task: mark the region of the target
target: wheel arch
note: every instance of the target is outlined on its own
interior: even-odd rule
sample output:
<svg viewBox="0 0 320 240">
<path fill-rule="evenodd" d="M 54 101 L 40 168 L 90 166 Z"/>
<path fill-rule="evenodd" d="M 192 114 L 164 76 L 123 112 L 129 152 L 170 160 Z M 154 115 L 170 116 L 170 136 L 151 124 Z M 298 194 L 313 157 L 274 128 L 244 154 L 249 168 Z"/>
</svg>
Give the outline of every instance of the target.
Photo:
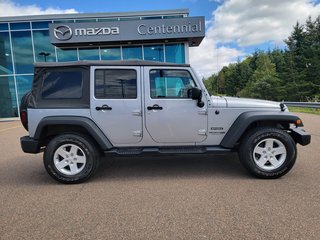
<svg viewBox="0 0 320 240">
<path fill-rule="evenodd" d="M 243 113 L 237 118 L 228 131 L 222 140 L 220 144 L 222 147 L 229 148 L 234 148 L 244 135 L 251 129 L 255 127 L 264 126 L 271 126 L 284 129 L 289 129 L 290 124 L 296 124 L 298 120 L 301 120 L 297 116 L 289 112 L 274 112 L 256 111 L 247 112 Z M 303 126 L 302 123 L 298 126 Z"/>
<path fill-rule="evenodd" d="M 71 116 L 50 116 L 44 118 L 40 121 L 35 133 L 34 138 L 38 140 L 41 146 L 45 146 L 50 139 L 59 134 L 66 133 L 78 133 L 87 135 L 99 146 L 101 150 L 107 150 L 112 148 L 113 146 L 107 137 L 103 133 L 97 125 L 90 119 L 85 117 Z"/>
</svg>

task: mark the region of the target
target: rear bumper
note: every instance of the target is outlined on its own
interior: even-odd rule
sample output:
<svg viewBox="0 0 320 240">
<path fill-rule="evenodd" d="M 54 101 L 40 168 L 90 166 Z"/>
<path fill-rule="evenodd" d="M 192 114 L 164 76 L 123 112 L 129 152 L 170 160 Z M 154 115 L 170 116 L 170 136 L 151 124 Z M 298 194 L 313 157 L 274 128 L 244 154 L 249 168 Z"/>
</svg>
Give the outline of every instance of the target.
<svg viewBox="0 0 320 240">
<path fill-rule="evenodd" d="M 303 129 L 299 127 L 295 128 L 292 128 L 291 131 L 291 135 L 295 141 L 296 142 L 304 146 L 309 144 L 311 141 L 311 135 L 309 134 Z"/>
<path fill-rule="evenodd" d="M 25 136 L 20 138 L 20 142 L 22 150 L 26 153 L 39 153 L 40 151 L 40 146 L 39 141 L 29 137 L 30 136 Z"/>
</svg>

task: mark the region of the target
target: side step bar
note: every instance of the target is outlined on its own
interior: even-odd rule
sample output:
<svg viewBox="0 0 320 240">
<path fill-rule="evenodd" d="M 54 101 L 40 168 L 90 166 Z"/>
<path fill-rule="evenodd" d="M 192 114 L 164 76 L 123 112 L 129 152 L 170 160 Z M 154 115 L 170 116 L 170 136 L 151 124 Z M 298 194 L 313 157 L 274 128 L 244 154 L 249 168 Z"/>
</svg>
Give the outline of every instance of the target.
<svg viewBox="0 0 320 240">
<path fill-rule="evenodd" d="M 157 147 L 135 148 L 114 148 L 103 153 L 107 154 L 128 155 L 151 154 L 195 154 L 216 153 L 225 153 L 230 152 L 233 150 L 231 149 L 223 148 L 218 146 L 216 147 Z"/>
</svg>

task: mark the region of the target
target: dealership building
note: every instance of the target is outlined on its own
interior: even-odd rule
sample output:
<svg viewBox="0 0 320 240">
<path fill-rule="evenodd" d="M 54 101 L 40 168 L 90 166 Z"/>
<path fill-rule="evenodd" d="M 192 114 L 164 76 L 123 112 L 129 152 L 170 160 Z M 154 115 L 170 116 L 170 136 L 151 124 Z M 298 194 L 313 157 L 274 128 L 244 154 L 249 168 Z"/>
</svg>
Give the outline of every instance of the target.
<svg viewBox="0 0 320 240">
<path fill-rule="evenodd" d="M 189 63 L 189 47 L 194 47 L 200 44 L 205 34 L 205 26 L 204 17 L 190 17 L 187 8 L 177 10 L 153 11 L 114 13 L 67 14 L 9 17 L 0 18 L 0 119 L 19 117 L 19 102 L 24 94 L 31 89 L 33 78 L 33 62 L 60 62 L 86 60 L 118 60 L 139 59 L 153 61 L 180 63 Z"/>
</svg>

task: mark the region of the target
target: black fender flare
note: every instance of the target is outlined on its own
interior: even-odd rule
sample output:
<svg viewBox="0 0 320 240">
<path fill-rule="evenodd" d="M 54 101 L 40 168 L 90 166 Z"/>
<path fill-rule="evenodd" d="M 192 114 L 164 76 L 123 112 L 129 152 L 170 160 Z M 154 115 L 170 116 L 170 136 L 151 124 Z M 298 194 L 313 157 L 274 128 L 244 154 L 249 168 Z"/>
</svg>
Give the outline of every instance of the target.
<svg viewBox="0 0 320 240">
<path fill-rule="evenodd" d="M 262 121 L 273 122 L 278 123 L 276 122 L 296 123 L 299 118 L 295 115 L 289 112 L 275 112 L 267 111 L 269 112 L 263 111 L 251 111 L 249 112 L 245 112 L 240 115 L 239 116 L 232 125 L 222 140 L 220 146 L 227 148 L 233 148 L 238 141 L 252 123 Z M 299 126 L 303 126 L 301 123 Z"/>
<path fill-rule="evenodd" d="M 34 139 L 40 139 L 43 129 L 48 126 L 53 125 L 65 125 L 80 126 L 86 129 L 86 130 L 91 136 L 99 145 L 102 150 L 107 150 L 113 148 L 113 146 L 109 140 L 104 134 L 98 126 L 90 119 L 86 117 L 76 116 L 47 116 L 49 117 L 44 117 L 39 123 L 34 136 Z"/>
</svg>

